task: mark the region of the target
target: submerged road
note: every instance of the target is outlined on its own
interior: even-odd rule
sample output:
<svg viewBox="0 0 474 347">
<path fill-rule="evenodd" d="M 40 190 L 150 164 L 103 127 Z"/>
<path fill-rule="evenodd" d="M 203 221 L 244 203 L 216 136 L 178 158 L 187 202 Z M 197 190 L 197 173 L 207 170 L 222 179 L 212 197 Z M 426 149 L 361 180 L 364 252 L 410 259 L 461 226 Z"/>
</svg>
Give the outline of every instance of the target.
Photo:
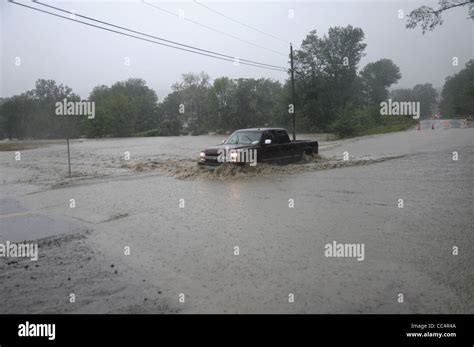
<svg viewBox="0 0 474 347">
<path fill-rule="evenodd" d="M 144 175 L 131 179 L 110 179 L 82 185 L 48 190 L 21 196 L 21 209 L 42 206 L 51 206 L 41 215 L 68 217 L 75 228 L 79 223 L 93 231 L 86 242 L 119 268 L 129 283 L 141 287 L 151 298 L 159 291 L 168 304 L 186 313 L 472 313 L 474 308 L 472 289 L 474 256 L 473 217 L 474 128 L 410 131 L 325 143 L 321 148 L 321 155 L 339 157 L 346 151 L 350 159 L 400 157 L 370 165 L 232 181 L 184 181 L 160 175 Z M 330 258 L 327 252 L 327 244 L 358 245 L 364 252 L 362 258 L 344 252 Z M 57 204 L 75 198 L 76 208 Z M 121 304 L 126 307 L 129 299 L 125 296 Z M 130 255 L 124 255 L 124 248 L 130 249 Z M 106 284 L 101 290 L 107 295 Z"/>
</svg>

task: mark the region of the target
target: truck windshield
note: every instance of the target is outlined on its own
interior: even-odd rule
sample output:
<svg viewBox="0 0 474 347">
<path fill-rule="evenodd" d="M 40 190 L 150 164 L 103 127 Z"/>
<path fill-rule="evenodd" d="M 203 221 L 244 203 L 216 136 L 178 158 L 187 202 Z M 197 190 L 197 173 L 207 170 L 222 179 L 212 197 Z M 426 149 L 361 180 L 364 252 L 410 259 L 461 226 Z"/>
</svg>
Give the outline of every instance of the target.
<svg viewBox="0 0 474 347">
<path fill-rule="evenodd" d="M 224 143 L 227 144 L 258 144 L 262 135 L 262 132 L 258 131 L 237 131 L 232 134 Z"/>
</svg>

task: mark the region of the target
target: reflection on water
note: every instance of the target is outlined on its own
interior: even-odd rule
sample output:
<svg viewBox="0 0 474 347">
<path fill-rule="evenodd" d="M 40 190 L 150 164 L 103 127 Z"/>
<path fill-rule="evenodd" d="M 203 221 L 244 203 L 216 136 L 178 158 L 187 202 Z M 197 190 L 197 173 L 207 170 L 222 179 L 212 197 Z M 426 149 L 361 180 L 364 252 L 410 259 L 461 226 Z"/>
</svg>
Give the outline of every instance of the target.
<svg viewBox="0 0 474 347">
<path fill-rule="evenodd" d="M 10 241 L 15 242 L 37 239 L 59 234 L 72 233 L 84 230 L 84 226 L 80 222 L 70 219 L 59 217 L 52 217 L 41 215 L 32 214 L 30 215 L 16 215 L 8 217 L 2 217 L 0 222 L 1 226 L 0 233 L 0 242 Z"/>
<path fill-rule="evenodd" d="M 230 190 L 232 198 L 233 198 L 236 200 L 240 200 L 241 186 L 238 182 L 232 182 L 230 185 Z"/>
</svg>

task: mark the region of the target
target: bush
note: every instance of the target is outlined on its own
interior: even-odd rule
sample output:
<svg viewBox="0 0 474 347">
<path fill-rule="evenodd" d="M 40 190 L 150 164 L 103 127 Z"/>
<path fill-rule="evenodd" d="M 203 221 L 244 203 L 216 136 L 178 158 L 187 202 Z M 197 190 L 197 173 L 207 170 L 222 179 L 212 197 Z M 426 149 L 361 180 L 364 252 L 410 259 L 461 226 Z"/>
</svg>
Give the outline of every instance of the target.
<svg viewBox="0 0 474 347">
<path fill-rule="evenodd" d="M 331 125 L 330 128 L 337 136 L 342 137 L 346 137 L 355 136 L 363 129 L 367 127 L 372 125 L 374 121 L 370 114 L 367 110 L 356 109 L 351 107 L 346 107 Z"/>
<path fill-rule="evenodd" d="M 416 121 L 409 117 L 396 116 L 384 117 L 381 116 L 379 110 L 375 108 L 364 109 L 346 108 L 344 112 L 331 124 L 331 131 L 341 138 L 347 137 L 367 135 L 405 130 L 416 125 Z"/>
<path fill-rule="evenodd" d="M 156 128 L 152 129 L 138 133 L 135 134 L 135 136 L 140 137 L 148 137 L 159 136 L 163 136 L 161 135 L 161 131 L 159 128 Z"/>
</svg>

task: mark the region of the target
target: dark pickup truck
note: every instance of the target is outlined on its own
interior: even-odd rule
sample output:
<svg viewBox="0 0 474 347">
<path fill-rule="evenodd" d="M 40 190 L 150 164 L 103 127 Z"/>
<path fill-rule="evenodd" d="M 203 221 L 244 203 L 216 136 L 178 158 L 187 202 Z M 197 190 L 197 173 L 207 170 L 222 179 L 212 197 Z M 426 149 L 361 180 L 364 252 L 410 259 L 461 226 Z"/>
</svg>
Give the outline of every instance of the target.
<svg viewBox="0 0 474 347">
<path fill-rule="evenodd" d="M 243 165 L 248 164 L 252 167 L 258 163 L 274 163 L 283 164 L 300 161 L 304 154 L 311 155 L 318 153 L 318 141 L 294 140 L 290 140 L 287 130 L 282 128 L 253 128 L 251 129 L 242 129 L 234 132 L 220 145 L 209 147 L 200 152 L 198 164 L 202 166 L 217 166 L 223 163 L 230 162 L 236 164 Z"/>
</svg>

